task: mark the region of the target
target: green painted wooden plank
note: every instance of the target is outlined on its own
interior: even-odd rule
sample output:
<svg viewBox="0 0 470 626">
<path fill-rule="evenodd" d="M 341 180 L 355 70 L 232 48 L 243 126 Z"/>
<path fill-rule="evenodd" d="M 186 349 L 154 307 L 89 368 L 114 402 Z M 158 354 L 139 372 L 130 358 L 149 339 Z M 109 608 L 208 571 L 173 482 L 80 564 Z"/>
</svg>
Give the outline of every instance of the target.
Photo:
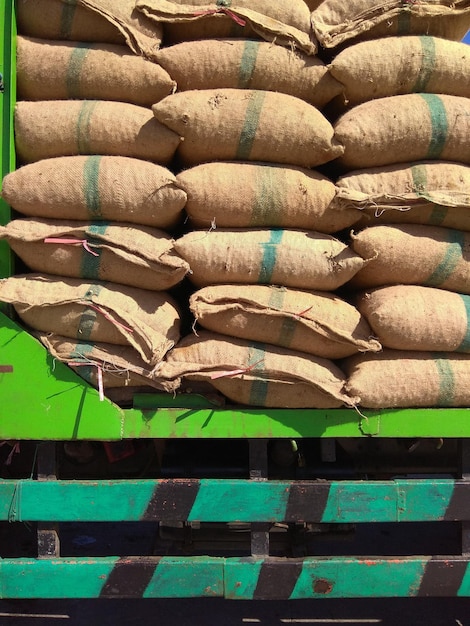
<svg viewBox="0 0 470 626">
<path fill-rule="evenodd" d="M 451 479 L 425 479 L 386 481 L 254 481 L 238 479 L 162 479 L 158 480 L 145 479 L 141 480 L 65 481 L 0 480 L 0 520 L 17 521 L 49 521 L 53 522 L 166 520 L 220 522 L 291 522 L 304 521 L 324 523 L 343 523 L 466 520 L 470 520 L 470 485 L 464 481 L 455 481 Z"/>
</svg>

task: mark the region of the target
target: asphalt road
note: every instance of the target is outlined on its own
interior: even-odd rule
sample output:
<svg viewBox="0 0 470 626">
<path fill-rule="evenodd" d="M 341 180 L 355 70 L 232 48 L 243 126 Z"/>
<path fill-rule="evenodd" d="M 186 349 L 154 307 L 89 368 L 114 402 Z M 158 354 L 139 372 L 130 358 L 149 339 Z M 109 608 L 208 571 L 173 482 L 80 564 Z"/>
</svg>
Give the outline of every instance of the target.
<svg viewBox="0 0 470 626">
<path fill-rule="evenodd" d="M 387 626 L 470 626 L 470 598 L 410 598 L 406 599 L 388 599 L 276 601 L 230 601 L 221 599 L 167 600 L 129 600 L 13 601 L 0 601 L 0 626 L 62 626 L 144 626 L 154 624 L 169 626 L 304 626 L 312 625 L 323 626 L 345 625 L 358 626 L 374 625 Z"/>
</svg>

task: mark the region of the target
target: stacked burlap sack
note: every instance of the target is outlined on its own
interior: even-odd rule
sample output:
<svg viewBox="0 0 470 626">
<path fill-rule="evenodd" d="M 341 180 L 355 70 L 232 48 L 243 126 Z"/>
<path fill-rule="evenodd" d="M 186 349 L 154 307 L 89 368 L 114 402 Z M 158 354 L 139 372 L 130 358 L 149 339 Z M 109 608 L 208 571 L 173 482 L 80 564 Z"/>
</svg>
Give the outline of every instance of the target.
<svg viewBox="0 0 470 626">
<path fill-rule="evenodd" d="M 102 391 L 121 386 L 150 386 L 163 389 L 157 370 L 167 351 L 180 340 L 181 307 L 170 292 L 187 274 L 189 266 L 176 252 L 171 231 L 181 219 L 186 197 L 169 166 L 181 138 L 156 121 L 150 106 L 174 91 L 175 83 L 163 68 L 139 54 L 141 45 L 155 51 L 161 44 L 161 29 L 133 10 L 134 1 L 102 2 L 100 12 L 92 11 L 78 3 L 65 3 L 58 0 L 25 0 L 18 2 L 17 75 L 18 100 L 15 111 L 15 135 L 18 169 L 4 177 L 1 194 L 14 210 L 14 219 L 0 230 L 0 238 L 6 239 L 17 258 L 18 274 L 0 282 L 0 300 L 12 304 L 19 318 L 44 344 L 55 358 L 65 362 Z"/>
<path fill-rule="evenodd" d="M 368 262 L 334 235 L 355 223 L 360 217 L 359 209 L 333 209 L 331 204 L 336 192 L 333 182 L 317 168 L 337 158 L 344 150 L 333 138 L 333 128 L 320 110 L 340 92 L 340 84 L 329 75 L 326 65 L 312 53 L 310 10 L 303 1 L 290 3 L 244 2 L 222 3 L 214 11 L 205 3 L 139 2 L 147 15 L 163 24 L 164 44 L 155 58 L 177 83 L 177 91 L 151 107 L 157 119 L 183 138 L 176 151 L 179 161 L 178 184 L 186 191 L 187 232 L 175 240 L 176 251 L 188 262 L 193 293 L 188 303 L 197 325 L 167 356 L 159 372 L 178 386 L 206 382 L 233 402 L 256 406 L 329 408 L 356 402 L 344 392 L 345 376 L 334 360 L 364 350 L 381 349 L 357 309 L 334 293 Z"/>
<path fill-rule="evenodd" d="M 363 218 L 355 225 L 350 244 L 355 252 L 372 260 L 350 280 L 351 298 L 370 325 L 384 350 L 377 354 L 365 354 L 346 358 L 342 366 L 348 378 L 347 391 L 359 398 L 360 407 L 468 406 L 470 399 L 469 301 L 470 287 L 469 225 L 470 103 L 467 77 L 470 69 L 469 47 L 459 41 L 469 29 L 469 2 L 388 3 L 384 8 L 364 0 L 340 6 L 332 0 L 325 0 L 312 15 L 314 31 L 324 47 L 330 49 L 330 72 L 343 86 L 342 107 L 335 105 L 334 134 L 345 150 L 338 162 L 336 205 L 363 210 Z"/>
</svg>

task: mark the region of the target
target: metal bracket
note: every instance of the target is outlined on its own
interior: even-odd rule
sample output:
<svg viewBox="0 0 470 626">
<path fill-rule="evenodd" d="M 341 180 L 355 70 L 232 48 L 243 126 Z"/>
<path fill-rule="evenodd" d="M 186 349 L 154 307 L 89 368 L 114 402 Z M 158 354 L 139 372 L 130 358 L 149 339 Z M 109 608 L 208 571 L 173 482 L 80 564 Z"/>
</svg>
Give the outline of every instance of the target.
<svg viewBox="0 0 470 626">
<path fill-rule="evenodd" d="M 37 527 L 37 537 L 38 559 L 60 558 L 60 548 L 59 527 L 59 523 L 50 523 L 38 522 Z M 41 442 L 38 447 L 37 460 L 37 481 L 49 481 L 57 479 L 56 470 L 56 446 L 55 442 Z"/>
<path fill-rule="evenodd" d="M 268 439 L 249 439 L 249 474 L 251 480 L 264 481 L 268 480 Z M 270 546 L 269 533 L 270 527 L 270 523 L 259 523 L 253 522 L 251 525 L 251 552 L 252 556 L 269 556 Z"/>
</svg>

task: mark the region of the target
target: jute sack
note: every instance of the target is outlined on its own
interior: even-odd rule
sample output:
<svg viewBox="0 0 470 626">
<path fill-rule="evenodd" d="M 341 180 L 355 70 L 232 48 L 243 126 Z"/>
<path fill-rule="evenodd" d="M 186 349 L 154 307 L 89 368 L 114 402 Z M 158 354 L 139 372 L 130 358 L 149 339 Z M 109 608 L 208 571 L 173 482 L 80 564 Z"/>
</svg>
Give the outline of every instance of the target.
<svg viewBox="0 0 470 626">
<path fill-rule="evenodd" d="M 123 34 L 114 26 L 101 16 L 91 12 L 72 0 L 65 2 L 61 0 L 16 0 L 16 15 L 19 33 L 25 35 L 44 39 L 86 41 L 109 43 L 124 44 L 125 40 Z"/>
<path fill-rule="evenodd" d="M 165 390 L 159 380 L 157 368 L 151 369 L 139 356 L 132 347 L 120 346 L 107 343 L 91 343 L 74 341 L 54 333 L 33 333 L 47 349 L 54 358 L 69 365 L 84 380 L 95 387 L 100 387 L 99 377 L 102 376 L 102 385 L 105 396 L 107 389 L 122 387 L 151 387 L 160 391 Z"/>
<path fill-rule="evenodd" d="M 470 310 L 470 296 L 435 288 L 412 285 L 393 285 L 364 292 L 358 296 L 356 304 L 359 310 L 367 320 L 383 347 L 404 350 L 460 352 L 470 353 L 470 322 L 467 315 Z"/>
<path fill-rule="evenodd" d="M 348 379 L 346 389 L 349 394 L 359 399 L 359 405 L 366 408 L 421 407 L 448 407 L 469 406 L 470 398 L 470 355 L 440 352 L 405 351 L 384 349 L 382 353 L 354 355 L 342 362 L 342 369 L 346 372 Z"/>
<path fill-rule="evenodd" d="M 53 157 L 83 154 L 126 156 L 148 160 L 160 163 L 166 163 L 171 160 L 180 141 L 180 137 L 156 120 L 150 109 L 127 103 L 95 100 L 36 101 L 20 101 L 15 106 L 15 135 L 16 149 L 19 160 L 26 163 Z"/>
<path fill-rule="evenodd" d="M 88 99 L 121 101 L 148 107 L 172 93 L 176 87 L 175 83 L 161 66 L 134 54 L 126 46 L 77 42 L 66 42 L 48 41 L 18 36 L 17 41 L 17 78 L 18 100 L 49 100 Z"/>
<path fill-rule="evenodd" d="M 355 307 L 333 294 L 325 292 L 308 292 L 273 286 L 253 285 L 217 285 L 200 289 L 190 297 L 189 305 L 195 319 L 202 327 L 214 332 L 244 339 L 266 343 L 326 358 L 335 359 L 346 357 L 358 351 L 380 351 L 381 345 L 372 336 L 371 328 Z"/>
<path fill-rule="evenodd" d="M 262 41 L 232 38 L 192 41 L 188 41 L 160 49 L 156 57 L 157 61 L 177 83 L 178 91 L 201 89 L 228 88 L 253 89 L 285 93 L 306 101 L 314 106 L 321 108 L 341 92 L 341 85 L 333 78 L 325 64 L 318 57 L 308 56 L 304 53 Z"/>
<path fill-rule="evenodd" d="M 426 160 L 443 160 L 470 163 L 470 98 L 448 95 L 422 93 L 401 95 L 377 99 L 358 105 L 342 115 L 335 124 L 335 138 L 343 145 L 345 150 L 339 162 L 346 170 L 359 169 L 406 162 Z"/>
<path fill-rule="evenodd" d="M 165 354 L 179 339 L 179 312 L 175 302 L 167 293 L 146 290 L 108 283 L 88 282 L 76 279 L 34 274 L 27 274 L 0 280 L 0 301 L 12 304 L 22 321 L 35 330 L 55 333 L 85 342 L 100 342 L 132 346 L 146 363 L 153 366 L 160 362 Z"/>
<path fill-rule="evenodd" d="M 336 182 L 337 193 L 331 205 L 333 211 L 349 208 L 360 209 L 362 217 L 357 221 L 357 226 L 370 226 L 376 223 L 403 223 L 426 224 L 462 230 L 470 232 L 470 167 L 462 164 L 442 161 L 424 161 L 353 171 L 339 178 Z"/>
<path fill-rule="evenodd" d="M 333 291 L 351 279 L 368 261 L 351 250 L 348 246 L 331 236 L 312 231 L 253 229 L 242 229 L 236 230 L 218 229 L 214 231 L 193 231 L 176 240 L 174 245 L 177 252 L 189 263 L 190 269 L 189 279 L 198 287 L 216 284 L 274 284 L 283 286 L 310 290 Z"/>
<path fill-rule="evenodd" d="M 345 378 L 340 369 L 329 360 L 288 350 L 278 347 L 255 343 L 203 331 L 197 336 L 187 336 L 168 354 L 159 371 L 159 375 L 171 383 L 180 384 L 182 379 L 209 381 L 215 388 L 234 402 L 254 406 L 297 408 L 330 408 L 353 404 L 355 400 L 343 392 Z"/>
<path fill-rule="evenodd" d="M 470 25 L 470 5 L 468 0 L 421 0 L 417 2 L 404 2 L 400 0 L 390 0 L 386 2 L 378 2 L 374 0 L 351 0 L 347 2 L 340 0 L 324 0 L 311 15 L 313 33 L 324 48 L 334 48 L 357 37 L 372 39 L 396 35 L 423 34 L 459 41 L 464 37 Z"/>
<path fill-rule="evenodd" d="M 183 171 L 176 176 L 177 183 L 187 194 L 186 212 L 195 227 L 208 228 L 214 223 L 219 227 L 237 228 L 254 227 L 283 227 L 315 230 L 319 232 L 332 233 L 351 226 L 361 217 L 361 210 L 347 207 L 343 205 L 334 210 L 330 206 L 336 194 L 335 185 L 323 174 L 304 168 L 262 163 L 236 162 L 212 162 L 199 165 Z"/>
<path fill-rule="evenodd" d="M 100 220 L 126 222 L 162 228 L 172 227 L 179 219 L 186 201 L 186 193 L 180 189 L 172 172 L 163 166 L 142 160 L 127 157 L 90 155 L 92 156 L 70 156 L 45 159 L 21 167 L 5 176 L 2 183 L 2 198 L 17 211 L 27 216 L 81 220 Z"/>
<path fill-rule="evenodd" d="M 384 225 L 367 228 L 352 236 L 351 247 L 356 253 L 372 260 L 351 279 L 351 285 L 357 287 L 366 287 L 383 286 L 391 284 L 410 284 L 441 288 L 465 294 L 470 294 L 470 233 L 439 227 L 419 225 Z"/>
<path fill-rule="evenodd" d="M 189 269 L 188 264 L 175 253 L 171 236 L 160 230 L 122 223 L 92 222 L 81 222 L 66 220 L 30 219 L 14 220 L 4 227 L 0 226 L 0 239 L 6 239 L 11 248 L 31 270 L 42 273 L 94 280 L 107 281 L 146 289 L 164 291 L 181 282 Z"/>
<path fill-rule="evenodd" d="M 204 0 L 191 0 L 187 2 L 180 0 L 136 0 L 136 9 L 158 23 L 164 22 L 165 40 L 172 42 L 207 38 L 230 37 L 249 37 L 258 36 L 270 42 L 299 48 L 309 54 L 314 54 L 316 49 L 311 36 L 310 11 L 303 0 L 291 0 L 287 2 L 272 2 L 268 0 L 219 0 L 211 2 Z"/>
<path fill-rule="evenodd" d="M 161 25 L 153 21 L 148 19 L 139 11 L 135 8 L 135 0 L 72 0 L 73 3 L 81 6 L 93 12 L 97 15 L 104 18 L 122 33 L 127 44 L 134 53 L 148 58 L 152 58 L 158 50 L 161 44 L 163 35 L 163 29 Z"/>
<path fill-rule="evenodd" d="M 343 147 L 333 139 L 333 127 L 317 108 L 291 95 L 258 90 L 234 89 L 207 89 L 176 93 L 167 97 L 152 107 L 156 119 L 184 139 L 177 152 L 186 164 L 192 165 L 207 161 L 224 160 L 263 161 L 313 167 L 331 160 L 343 153 Z"/>
<path fill-rule="evenodd" d="M 420 36 L 387 37 L 376 40 L 361 42 L 348 47 L 337 55 L 329 66 L 330 73 L 344 86 L 344 97 L 350 107 L 372 99 L 416 92 L 422 92 L 470 97 L 470 86 L 467 81 L 470 70 L 470 47 L 464 43 L 424 35 Z"/>
</svg>

